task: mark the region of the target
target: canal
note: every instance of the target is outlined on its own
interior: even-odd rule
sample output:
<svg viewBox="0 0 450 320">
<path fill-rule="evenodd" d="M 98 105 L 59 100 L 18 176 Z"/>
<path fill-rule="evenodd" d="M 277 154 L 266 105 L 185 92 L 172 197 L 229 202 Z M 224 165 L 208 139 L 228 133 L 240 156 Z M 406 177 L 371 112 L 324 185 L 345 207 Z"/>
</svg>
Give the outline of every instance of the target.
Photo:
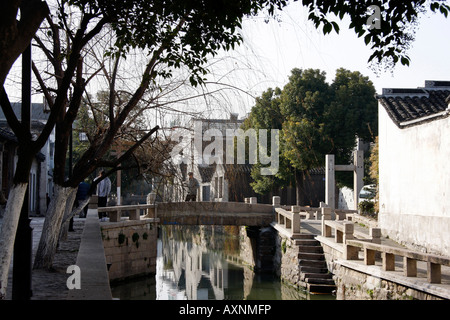
<svg viewBox="0 0 450 320">
<path fill-rule="evenodd" d="M 307 300 L 312 299 L 325 300 L 336 299 L 331 295 L 314 295 L 282 283 L 278 277 L 271 273 L 265 273 L 255 272 L 241 261 L 241 242 L 240 227 L 230 226 L 161 226 L 159 235 L 156 274 L 147 277 L 129 280 L 111 285 L 113 297 L 122 300 Z"/>
</svg>

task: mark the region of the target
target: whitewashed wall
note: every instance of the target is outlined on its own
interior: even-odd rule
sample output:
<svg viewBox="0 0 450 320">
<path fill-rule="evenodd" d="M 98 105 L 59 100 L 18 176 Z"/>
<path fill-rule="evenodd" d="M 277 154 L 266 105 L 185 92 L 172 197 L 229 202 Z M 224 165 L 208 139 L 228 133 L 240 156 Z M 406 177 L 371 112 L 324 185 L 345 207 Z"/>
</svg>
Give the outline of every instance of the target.
<svg viewBox="0 0 450 320">
<path fill-rule="evenodd" d="M 450 118 L 440 119 L 403 129 L 399 129 L 387 114 L 384 108 L 380 104 L 379 109 L 379 151 L 380 203 L 379 224 L 385 234 L 396 240 L 423 249 L 427 247 L 427 251 L 450 255 Z"/>
</svg>

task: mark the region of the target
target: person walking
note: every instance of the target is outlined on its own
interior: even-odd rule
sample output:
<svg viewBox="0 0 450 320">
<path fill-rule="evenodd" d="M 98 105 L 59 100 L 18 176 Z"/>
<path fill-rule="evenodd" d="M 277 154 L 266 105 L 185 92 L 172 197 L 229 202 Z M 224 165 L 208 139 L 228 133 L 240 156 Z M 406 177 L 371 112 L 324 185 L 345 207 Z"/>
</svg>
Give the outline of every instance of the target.
<svg viewBox="0 0 450 320">
<path fill-rule="evenodd" d="M 103 179 L 98 183 L 97 187 L 98 203 L 98 207 L 106 207 L 107 205 L 108 197 L 110 193 L 111 189 L 111 183 L 110 179 L 106 176 L 106 172 L 102 170 L 100 174 L 96 179 Z M 106 217 L 106 213 L 99 213 L 99 219 L 107 218 Z"/>
<path fill-rule="evenodd" d="M 90 188 L 90 184 L 84 181 L 83 181 L 79 184 L 76 196 L 76 206 L 78 207 L 82 201 L 86 200 L 88 196 L 88 193 Z M 80 218 L 86 218 L 87 214 L 88 207 L 89 205 L 87 204 L 83 209 L 82 214 L 80 211 Z"/>
<path fill-rule="evenodd" d="M 189 172 L 188 174 L 189 178 L 187 184 L 188 192 L 185 201 L 196 201 L 197 190 L 199 187 L 199 183 L 197 179 L 193 177 L 193 172 Z"/>
</svg>

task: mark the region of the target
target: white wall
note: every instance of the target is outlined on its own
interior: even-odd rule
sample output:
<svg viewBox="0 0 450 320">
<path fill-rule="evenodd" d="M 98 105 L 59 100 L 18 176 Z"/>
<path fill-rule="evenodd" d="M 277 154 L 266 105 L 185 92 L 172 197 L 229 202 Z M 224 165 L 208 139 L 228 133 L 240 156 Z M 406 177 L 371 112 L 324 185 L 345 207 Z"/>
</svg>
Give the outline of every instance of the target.
<svg viewBox="0 0 450 320">
<path fill-rule="evenodd" d="M 379 109 L 379 153 L 380 203 L 379 224 L 385 234 L 398 241 L 424 249 L 428 247 L 428 251 L 450 255 L 450 117 L 443 119 L 437 119 L 430 122 L 403 129 L 399 129 L 387 114 L 384 108 L 380 104 Z"/>
<path fill-rule="evenodd" d="M 354 194 L 353 190 L 347 187 L 344 187 L 339 189 L 339 196 L 337 206 L 338 209 L 347 210 L 357 210 L 357 208 L 355 208 L 354 199 Z"/>
</svg>

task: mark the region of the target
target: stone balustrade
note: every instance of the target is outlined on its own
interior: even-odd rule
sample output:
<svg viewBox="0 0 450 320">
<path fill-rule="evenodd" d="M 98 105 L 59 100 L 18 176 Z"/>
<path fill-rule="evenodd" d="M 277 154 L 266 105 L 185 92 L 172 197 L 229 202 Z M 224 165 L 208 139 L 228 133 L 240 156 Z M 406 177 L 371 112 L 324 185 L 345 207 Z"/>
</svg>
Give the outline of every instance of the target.
<svg viewBox="0 0 450 320">
<path fill-rule="evenodd" d="M 244 203 L 256 204 L 257 202 L 257 198 L 255 197 L 249 197 L 244 199 Z"/>
<path fill-rule="evenodd" d="M 359 253 L 363 251 L 363 260 L 365 265 L 374 265 L 377 257 L 381 257 L 383 271 L 395 271 L 395 256 L 399 256 L 403 258 L 403 274 L 407 277 L 417 277 L 417 261 L 423 261 L 427 263 L 427 279 L 429 283 L 441 283 L 441 265 L 450 266 L 450 258 L 442 256 L 418 252 L 404 248 L 381 244 L 381 228 L 369 227 L 369 234 L 356 230 L 355 225 L 353 221 L 332 221 L 329 216 L 325 215 L 322 218 L 322 237 L 329 238 L 334 236 L 335 243 L 343 245 L 343 259 L 348 260 L 360 260 Z"/>
<path fill-rule="evenodd" d="M 141 210 L 146 210 L 145 216 L 149 218 L 156 218 L 155 204 L 140 204 L 138 205 L 115 206 L 103 207 L 99 207 L 97 212 L 105 212 L 108 214 L 110 222 L 121 222 L 121 216 L 123 211 L 128 211 L 129 216 L 129 220 L 140 220 Z"/>
<path fill-rule="evenodd" d="M 300 233 L 300 214 L 297 210 L 296 206 L 292 206 L 292 210 L 288 211 L 280 207 L 276 208 L 275 207 L 276 217 L 276 222 L 281 226 L 285 228 L 291 235 L 295 234 Z"/>
<path fill-rule="evenodd" d="M 375 265 L 375 253 L 381 253 L 382 261 L 382 267 L 383 271 L 395 271 L 395 256 L 401 256 L 403 259 L 403 274 L 407 277 L 417 277 L 417 261 L 423 261 L 427 263 L 427 282 L 437 284 L 441 283 L 441 265 L 450 266 L 450 258 L 442 256 L 417 252 L 402 248 L 378 244 L 360 240 L 350 240 L 345 243 L 348 260 L 357 260 L 359 251 L 362 249 L 364 253 L 364 263 L 367 265 Z"/>
</svg>

